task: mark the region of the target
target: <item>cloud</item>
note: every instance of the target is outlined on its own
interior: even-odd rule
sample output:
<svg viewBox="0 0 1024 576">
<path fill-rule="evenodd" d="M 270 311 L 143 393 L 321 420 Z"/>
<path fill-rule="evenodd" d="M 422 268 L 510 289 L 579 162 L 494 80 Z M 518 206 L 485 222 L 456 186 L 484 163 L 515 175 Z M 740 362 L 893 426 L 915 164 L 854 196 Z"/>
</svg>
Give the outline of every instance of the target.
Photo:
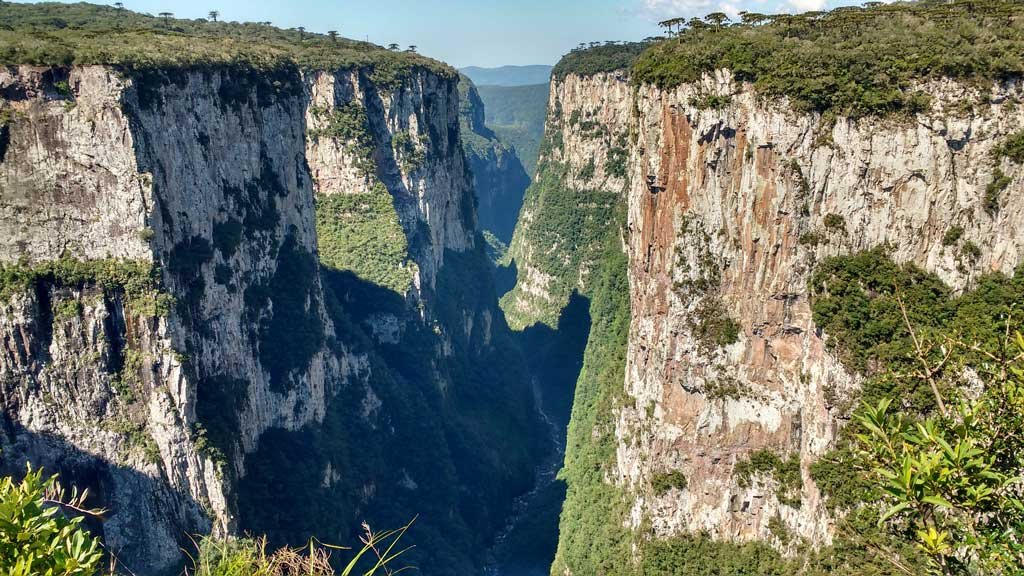
<svg viewBox="0 0 1024 576">
<path fill-rule="evenodd" d="M 717 2 L 710 0 L 641 0 L 639 10 L 641 16 L 652 21 L 659 21 L 667 18 L 689 16 L 702 16 L 717 9 Z"/>
<path fill-rule="evenodd" d="M 799 11 L 819 11 L 823 9 L 826 3 L 825 0 L 789 0 L 789 4 Z"/>
</svg>

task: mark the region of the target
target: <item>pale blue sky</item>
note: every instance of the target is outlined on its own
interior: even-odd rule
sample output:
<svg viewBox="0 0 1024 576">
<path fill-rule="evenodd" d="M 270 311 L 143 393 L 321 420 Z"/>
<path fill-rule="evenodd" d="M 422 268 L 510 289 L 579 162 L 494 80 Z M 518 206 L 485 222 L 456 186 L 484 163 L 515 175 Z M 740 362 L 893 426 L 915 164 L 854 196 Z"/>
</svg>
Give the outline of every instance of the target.
<svg viewBox="0 0 1024 576">
<path fill-rule="evenodd" d="M 856 3 L 850 0 L 508 0 L 498 2 L 487 0 L 283 0 L 262 1 L 240 0 L 124 0 L 125 8 L 153 14 L 171 10 L 177 17 L 194 18 L 205 17 L 210 10 L 219 10 L 222 20 L 247 21 L 270 21 L 282 27 L 304 26 L 311 31 L 337 30 L 344 36 L 385 44 L 396 42 L 404 46 L 415 44 L 421 53 L 460 67 L 471 65 L 494 66 L 509 64 L 554 64 L 562 55 L 582 42 L 612 40 L 637 40 L 660 33 L 656 22 L 667 17 L 701 15 L 718 10 L 730 13 L 746 10 L 769 13 L 800 11 Z"/>
</svg>

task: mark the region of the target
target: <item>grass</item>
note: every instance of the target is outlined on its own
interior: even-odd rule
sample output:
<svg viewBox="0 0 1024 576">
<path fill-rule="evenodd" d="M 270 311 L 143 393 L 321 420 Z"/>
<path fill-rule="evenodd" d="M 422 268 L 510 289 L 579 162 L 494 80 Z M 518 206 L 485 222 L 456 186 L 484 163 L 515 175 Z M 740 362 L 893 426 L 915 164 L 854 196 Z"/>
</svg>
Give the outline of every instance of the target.
<svg viewBox="0 0 1024 576">
<path fill-rule="evenodd" d="M 457 73 L 446 65 L 410 52 L 394 51 L 369 43 L 290 29 L 283 29 L 264 23 L 213 22 L 205 20 L 165 19 L 104 5 L 45 3 L 21 4 L 4 2 L 0 7 L 0 64 L 68 65 L 109 64 L 133 69 L 176 68 L 228 65 L 262 70 L 292 68 L 335 70 L 363 68 L 369 69 L 374 80 L 381 85 L 394 85 L 415 68 L 423 68 L 453 79 Z"/>
<path fill-rule="evenodd" d="M 191 571 L 186 570 L 186 576 L 370 576 L 377 574 L 392 575 L 404 570 L 393 568 L 395 563 L 409 548 L 400 547 L 400 542 L 412 523 L 397 530 L 374 532 L 364 523 L 361 537 L 362 547 L 356 551 L 340 571 L 333 569 L 332 555 L 350 549 L 322 543 L 312 538 L 307 546 L 297 548 L 285 546 L 269 552 L 266 538 L 236 538 L 220 539 L 208 537 L 197 543 L 197 552 Z"/>
</svg>

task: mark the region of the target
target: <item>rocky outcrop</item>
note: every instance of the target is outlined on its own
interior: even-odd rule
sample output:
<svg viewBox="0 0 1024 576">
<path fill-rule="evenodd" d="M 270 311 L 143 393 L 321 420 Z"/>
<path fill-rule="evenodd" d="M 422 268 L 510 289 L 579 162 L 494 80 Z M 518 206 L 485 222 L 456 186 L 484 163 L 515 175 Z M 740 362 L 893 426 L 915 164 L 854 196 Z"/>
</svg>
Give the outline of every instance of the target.
<svg viewBox="0 0 1024 576">
<path fill-rule="evenodd" d="M 826 347 L 827 337 L 813 323 L 807 285 L 815 264 L 827 257 L 885 245 L 896 262 L 914 262 L 958 289 L 991 270 L 1011 274 L 1024 258 L 1021 167 L 993 153 L 1021 124 L 1020 87 L 1012 82 L 984 92 L 948 81 L 925 87 L 936 98 L 930 111 L 912 118 L 823 119 L 820 115 L 795 113 L 784 101 L 765 99 L 724 71 L 672 90 L 629 86 L 623 74 L 571 75 L 553 85 L 545 157 L 567 165 L 561 190 L 621 189 L 629 218 L 622 245 L 627 254 L 631 316 L 624 379 L 603 407 L 574 407 L 574 423 L 613 421 L 615 450 L 600 482 L 617 488 L 626 500 L 622 521 L 640 540 L 706 532 L 720 541 L 765 541 L 784 548 L 768 526 L 772 521 L 814 546 L 831 543 L 834 525 L 810 474 L 810 465 L 831 447 L 847 414 L 834 402 L 836 395 L 855 397 L 862 377 L 847 371 Z M 535 231 L 538 210 L 528 199 L 512 251 L 519 267 L 520 283 L 505 306 L 526 313 L 560 302 L 557 278 L 570 279 L 569 288 L 586 291 L 589 258 L 581 258 L 555 274 L 534 264 L 541 253 L 565 250 L 566 238 Z M 799 465 L 801 482 L 785 487 L 769 471 L 741 481 L 736 465 L 765 450 Z M 592 430 L 571 431 L 567 464 L 586 452 L 601 453 L 600 440 L 608 431 L 596 423 Z M 554 571 L 573 570 L 565 546 L 584 546 L 568 534 L 564 511 L 562 545 Z M 620 138 L 628 156 L 622 179 L 609 172 L 610 160 Z M 588 490 L 570 467 L 568 511 L 577 512 L 574 494 Z M 999 168 L 1007 179 L 995 202 L 985 195 Z M 610 132 L 605 139 L 587 137 L 580 128 Z M 965 113 L 960 102 L 984 102 Z M 709 107 L 709 95 L 726 104 Z M 949 242 L 949 229 L 963 230 Z"/>
<path fill-rule="evenodd" d="M 605 234 L 609 232 L 612 213 L 623 198 L 627 179 L 627 139 L 631 117 L 632 92 L 624 73 L 589 77 L 572 76 L 552 84 L 548 116 L 536 180 L 528 190 L 509 252 L 518 274 L 516 287 L 502 299 L 502 306 L 513 326 L 520 328 L 539 322 L 555 328 L 561 310 L 567 305 L 573 292 L 589 294 L 596 261 L 603 250 Z"/>
<path fill-rule="evenodd" d="M 507 354 L 492 292 L 458 293 L 451 278 L 466 266 L 487 265 L 477 236 L 471 186 L 459 138 L 457 89 L 454 78 L 418 67 L 388 84 L 372 79 L 372 70 L 306 71 L 286 67 L 262 72 L 228 66 L 128 72 L 110 67 L 35 68 L 25 66 L 0 69 L 4 145 L 0 160 L 0 264 L 28 279 L 0 286 L 0 405 L 4 413 L 3 468 L 16 473 L 27 460 L 90 488 L 110 513 L 100 528 L 105 541 L 136 574 L 155 573 L 178 564 L 185 535 L 255 526 L 272 533 L 292 511 L 282 505 L 270 523 L 255 516 L 277 506 L 287 494 L 259 492 L 276 472 L 294 490 L 331 488 L 331 514 L 356 527 L 383 489 L 381 463 L 352 457 L 338 439 L 308 442 L 327 422 L 352 421 L 377 437 L 376 444 L 404 443 L 420 422 L 397 412 L 419 411 L 420 419 L 463 430 L 469 425 L 449 403 L 480 392 L 457 371 L 489 354 Z M 531 472 L 530 440 L 507 462 L 483 456 L 501 446 L 484 435 L 450 448 L 441 436 L 404 473 L 404 492 L 385 522 L 407 521 L 420 511 L 435 477 L 454 494 L 489 479 L 480 497 L 524 491 Z M 493 394 L 508 441 L 528 436 L 532 407 L 512 385 Z M 315 487 L 302 485 L 298 470 L 266 469 L 267 445 L 305 437 L 302 465 L 316 468 Z M 503 516 L 502 503 L 477 502 L 472 521 L 485 541 Z M 409 339 L 422 364 L 412 376 L 383 356 Z M 396 233 L 367 250 L 364 237 L 354 237 L 365 222 L 395 222 Z M 326 243 L 340 255 L 386 247 L 392 260 L 354 263 L 320 254 Z M 425 530 L 455 529 L 469 513 L 452 509 L 422 520 Z M 458 540 L 438 552 L 472 563 L 474 544 Z M 320 209 L 341 195 L 351 199 L 336 213 Z M 334 525 L 326 540 L 347 541 L 351 534 Z M 405 279 L 376 294 L 382 277 Z M 453 451 L 473 465 L 453 464 Z M 287 532 L 277 541 L 309 537 Z"/>
<path fill-rule="evenodd" d="M 807 287 L 814 264 L 827 257 L 885 245 L 896 262 L 914 262 L 961 289 L 982 273 L 998 271 L 1011 275 L 1024 258 L 1024 215 L 1019 166 L 1002 166 L 1014 182 L 1002 192 L 997 212 L 985 207 L 986 187 L 994 180 L 994 149 L 1019 128 L 1022 114 L 1011 104 L 1022 96 L 1015 84 L 992 88 L 985 105 L 969 116 L 950 111 L 959 101 L 983 101 L 979 92 L 948 82 L 927 87 L 938 101 L 932 111 L 910 119 L 840 118 L 832 125 L 815 116 L 793 114 L 783 102 L 761 102 L 749 87 L 734 82 L 726 72 L 667 93 L 644 86 L 637 95 L 638 134 L 631 160 L 634 177 L 629 193 L 629 250 L 633 317 L 626 387 L 637 408 L 621 410 L 618 427 L 620 480 L 634 488 L 663 470 L 681 470 L 689 480 L 687 490 L 638 498 L 631 517 L 635 527 L 647 516 L 658 535 L 705 530 L 722 538 L 770 540 L 768 521 L 779 515 L 789 530 L 815 544 L 830 542 L 830 525 L 808 467 L 831 445 L 843 414 L 828 395 L 854 392 L 859 382 L 825 348 L 825 338 L 812 321 Z M 738 485 L 733 465 L 761 449 L 799 457 L 803 480 L 798 499 L 782 497 L 770 477 L 745 489 Z M 703 315 L 725 315 L 740 326 L 736 341 L 720 347 L 703 342 L 698 327 Z M 707 94 L 729 95 L 731 103 L 719 110 L 699 109 L 692 104 Z M 962 236 L 954 246 L 942 241 L 949 229 L 962 227 Z M 982 249 L 976 256 L 961 248 L 970 242 Z"/>
</svg>

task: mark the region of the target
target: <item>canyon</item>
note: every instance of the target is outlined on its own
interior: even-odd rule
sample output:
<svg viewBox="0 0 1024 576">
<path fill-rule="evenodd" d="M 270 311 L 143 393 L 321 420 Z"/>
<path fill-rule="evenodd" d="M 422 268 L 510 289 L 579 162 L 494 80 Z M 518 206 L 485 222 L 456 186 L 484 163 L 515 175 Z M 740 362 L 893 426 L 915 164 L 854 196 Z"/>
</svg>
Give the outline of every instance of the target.
<svg viewBox="0 0 1024 576">
<path fill-rule="evenodd" d="M 134 575 L 179 573 L 192 535 L 266 535 L 273 546 L 354 541 L 363 528 L 413 525 L 409 561 L 430 575 L 894 574 L 895 568 L 849 530 L 858 505 L 841 507 L 836 487 L 853 412 L 878 390 L 882 360 L 851 361 L 854 335 L 897 347 L 896 336 L 858 333 L 877 306 L 847 326 L 832 321 L 854 307 L 830 290 L 840 269 L 862 276 L 891 265 L 948 301 L 984 290 L 974 316 L 1012 327 L 1024 286 L 1024 135 L 1024 92 L 1018 75 L 987 79 L 920 75 L 898 91 L 906 107 L 883 113 L 836 105 L 808 107 L 805 93 L 775 92 L 751 71 L 717 67 L 681 74 L 656 58 L 686 40 L 577 48 L 553 69 L 536 173 L 485 119 L 484 102 L 472 81 L 442 63 L 365 44 L 322 39 L 316 48 L 345 62 L 308 62 L 305 52 L 283 52 L 282 61 L 181 63 L 115 64 L 86 51 L 65 65 L 22 61 L 0 67 L 0 472 L 18 476 L 29 462 L 91 492 L 104 517 L 86 523 Z M 268 46 L 301 46 L 303 32 L 269 31 Z M 864 288 L 869 299 L 903 286 Z M 911 302 L 907 325 L 927 316 Z"/>
</svg>

